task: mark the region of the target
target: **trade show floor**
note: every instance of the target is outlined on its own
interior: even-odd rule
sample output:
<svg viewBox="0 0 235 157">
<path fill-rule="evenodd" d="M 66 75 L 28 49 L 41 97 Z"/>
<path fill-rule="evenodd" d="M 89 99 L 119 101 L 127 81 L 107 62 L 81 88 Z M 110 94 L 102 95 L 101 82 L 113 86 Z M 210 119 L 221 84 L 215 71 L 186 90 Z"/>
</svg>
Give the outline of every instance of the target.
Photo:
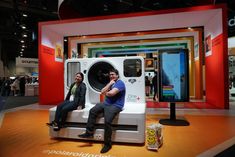
<svg viewBox="0 0 235 157">
<path fill-rule="evenodd" d="M 65 139 L 53 139 L 49 137 L 49 130 L 45 123 L 48 122 L 49 114 L 48 110 L 51 106 L 32 104 L 2 111 L 0 115 L 0 157 L 25 157 L 29 156 L 36 157 L 61 157 L 65 156 L 92 157 L 144 157 L 142 156 L 151 157 L 171 157 L 175 156 L 188 157 L 192 157 L 196 156 L 203 157 L 207 157 L 214 156 L 231 146 L 235 143 L 235 127 L 234 123 L 235 119 L 235 110 L 233 106 L 230 110 L 200 109 L 177 109 L 177 118 L 183 118 L 190 122 L 190 126 L 170 126 L 164 125 L 163 130 L 163 136 L 164 138 L 162 147 L 157 151 L 151 151 L 147 149 L 147 141 L 144 145 L 121 143 L 113 143 L 113 148 L 108 153 L 104 154 L 99 153 L 103 143 L 99 142 Z M 159 119 L 167 118 L 169 114 L 169 109 L 164 109 L 148 108 L 147 111 L 146 126 L 158 123 Z"/>
<path fill-rule="evenodd" d="M 35 103 L 39 102 L 38 101 L 38 96 L 9 96 L 7 97 L 1 97 L 2 103 L 0 105 L 1 105 L 0 110 L 2 107 L 2 110 L 5 110 L 21 106 L 29 105 Z"/>
</svg>

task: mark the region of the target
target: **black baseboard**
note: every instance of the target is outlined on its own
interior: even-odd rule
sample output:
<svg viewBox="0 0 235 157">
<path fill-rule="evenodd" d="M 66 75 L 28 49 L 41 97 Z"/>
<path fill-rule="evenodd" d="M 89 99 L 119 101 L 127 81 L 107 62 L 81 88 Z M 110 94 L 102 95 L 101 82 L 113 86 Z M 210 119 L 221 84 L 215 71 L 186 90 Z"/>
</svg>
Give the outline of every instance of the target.
<svg viewBox="0 0 235 157">
<path fill-rule="evenodd" d="M 230 157 L 235 156 L 235 144 L 230 147 L 221 152 L 214 156 L 217 157 Z"/>
</svg>

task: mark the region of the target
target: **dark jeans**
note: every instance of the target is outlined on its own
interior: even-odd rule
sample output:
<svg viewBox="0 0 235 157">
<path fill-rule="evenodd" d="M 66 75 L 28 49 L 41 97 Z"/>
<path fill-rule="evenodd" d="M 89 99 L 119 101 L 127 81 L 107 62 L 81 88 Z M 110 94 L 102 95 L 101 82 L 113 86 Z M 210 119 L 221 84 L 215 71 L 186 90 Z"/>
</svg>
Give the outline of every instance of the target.
<svg viewBox="0 0 235 157">
<path fill-rule="evenodd" d="M 73 101 L 72 102 L 65 100 L 64 102 L 58 105 L 56 109 L 55 118 L 54 120 L 59 126 L 64 125 L 67 118 L 68 112 L 72 111 L 77 109 L 77 107 Z"/>
<path fill-rule="evenodd" d="M 91 110 L 90 108 L 89 115 L 87 125 L 87 127 L 86 128 L 88 133 L 93 133 L 95 128 L 94 129 L 94 124 L 95 126 L 97 116 L 101 113 L 103 113 L 105 123 L 104 130 L 104 144 L 107 145 L 111 146 L 112 127 L 111 125 L 113 120 L 117 114 L 121 111 L 122 111 L 121 109 L 113 105 L 105 105 L 102 103 L 97 103 Z"/>
</svg>

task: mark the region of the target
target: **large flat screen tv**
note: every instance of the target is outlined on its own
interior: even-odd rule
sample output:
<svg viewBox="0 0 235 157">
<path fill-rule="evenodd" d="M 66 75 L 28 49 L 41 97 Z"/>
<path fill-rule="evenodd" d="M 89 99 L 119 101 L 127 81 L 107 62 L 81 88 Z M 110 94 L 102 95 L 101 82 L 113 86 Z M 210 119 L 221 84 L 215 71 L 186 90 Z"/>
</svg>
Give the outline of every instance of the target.
<svg viewBox="0 0 235 157">
<path fill-rule="evenodd" d="M 159 65 L 158 63 L 159 69 L 159 101 L 162 102 L 185 102 L 189 101 L 189 68 L 188 61 L 189 63 L 188 54 L 188 50 L 186 49 L 172 49 L 168 50 L 163 50 L 159 51 Z"/>
</svg>

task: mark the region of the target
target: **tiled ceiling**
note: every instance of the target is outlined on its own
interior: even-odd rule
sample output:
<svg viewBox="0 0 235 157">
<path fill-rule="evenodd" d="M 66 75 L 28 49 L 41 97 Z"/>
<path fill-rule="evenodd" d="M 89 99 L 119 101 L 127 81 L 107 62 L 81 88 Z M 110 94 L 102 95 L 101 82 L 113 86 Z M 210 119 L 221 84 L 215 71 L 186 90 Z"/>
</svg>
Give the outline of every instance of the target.
<svg viewBox="0 0 235 157">
<path fill-rule="evenodd" d="M 22 57 L 33 58 L 38 58 L 37 37 L 37 26 L 38 22 L 43 21 L 55 20 L 73 18 L 86 17 L 117 14 L 123 13 L 138 12 L 167 9 L 188 7 L 193 6 L 212 4 L 227 3 L 230 11 L 234 12 L 235 8 L 235 0 L 64 0 L 58 12 L 58 9 L 58 0 L 0 0 L 0 48 L 1 55 L 0 56 L 1 60 L 5 63 L 9 62 L 10 60 L 14 61 L 16 57 L 20 55 L 22 51 Z M 23 14 L 28 15 L 24 18 Z M 25 25 L 26 29 L 21 28 Z M 22 36 L 27 34 L 27 37 Z M 26 47 L 22 47 L 23 44 Z"/>
</svg>

